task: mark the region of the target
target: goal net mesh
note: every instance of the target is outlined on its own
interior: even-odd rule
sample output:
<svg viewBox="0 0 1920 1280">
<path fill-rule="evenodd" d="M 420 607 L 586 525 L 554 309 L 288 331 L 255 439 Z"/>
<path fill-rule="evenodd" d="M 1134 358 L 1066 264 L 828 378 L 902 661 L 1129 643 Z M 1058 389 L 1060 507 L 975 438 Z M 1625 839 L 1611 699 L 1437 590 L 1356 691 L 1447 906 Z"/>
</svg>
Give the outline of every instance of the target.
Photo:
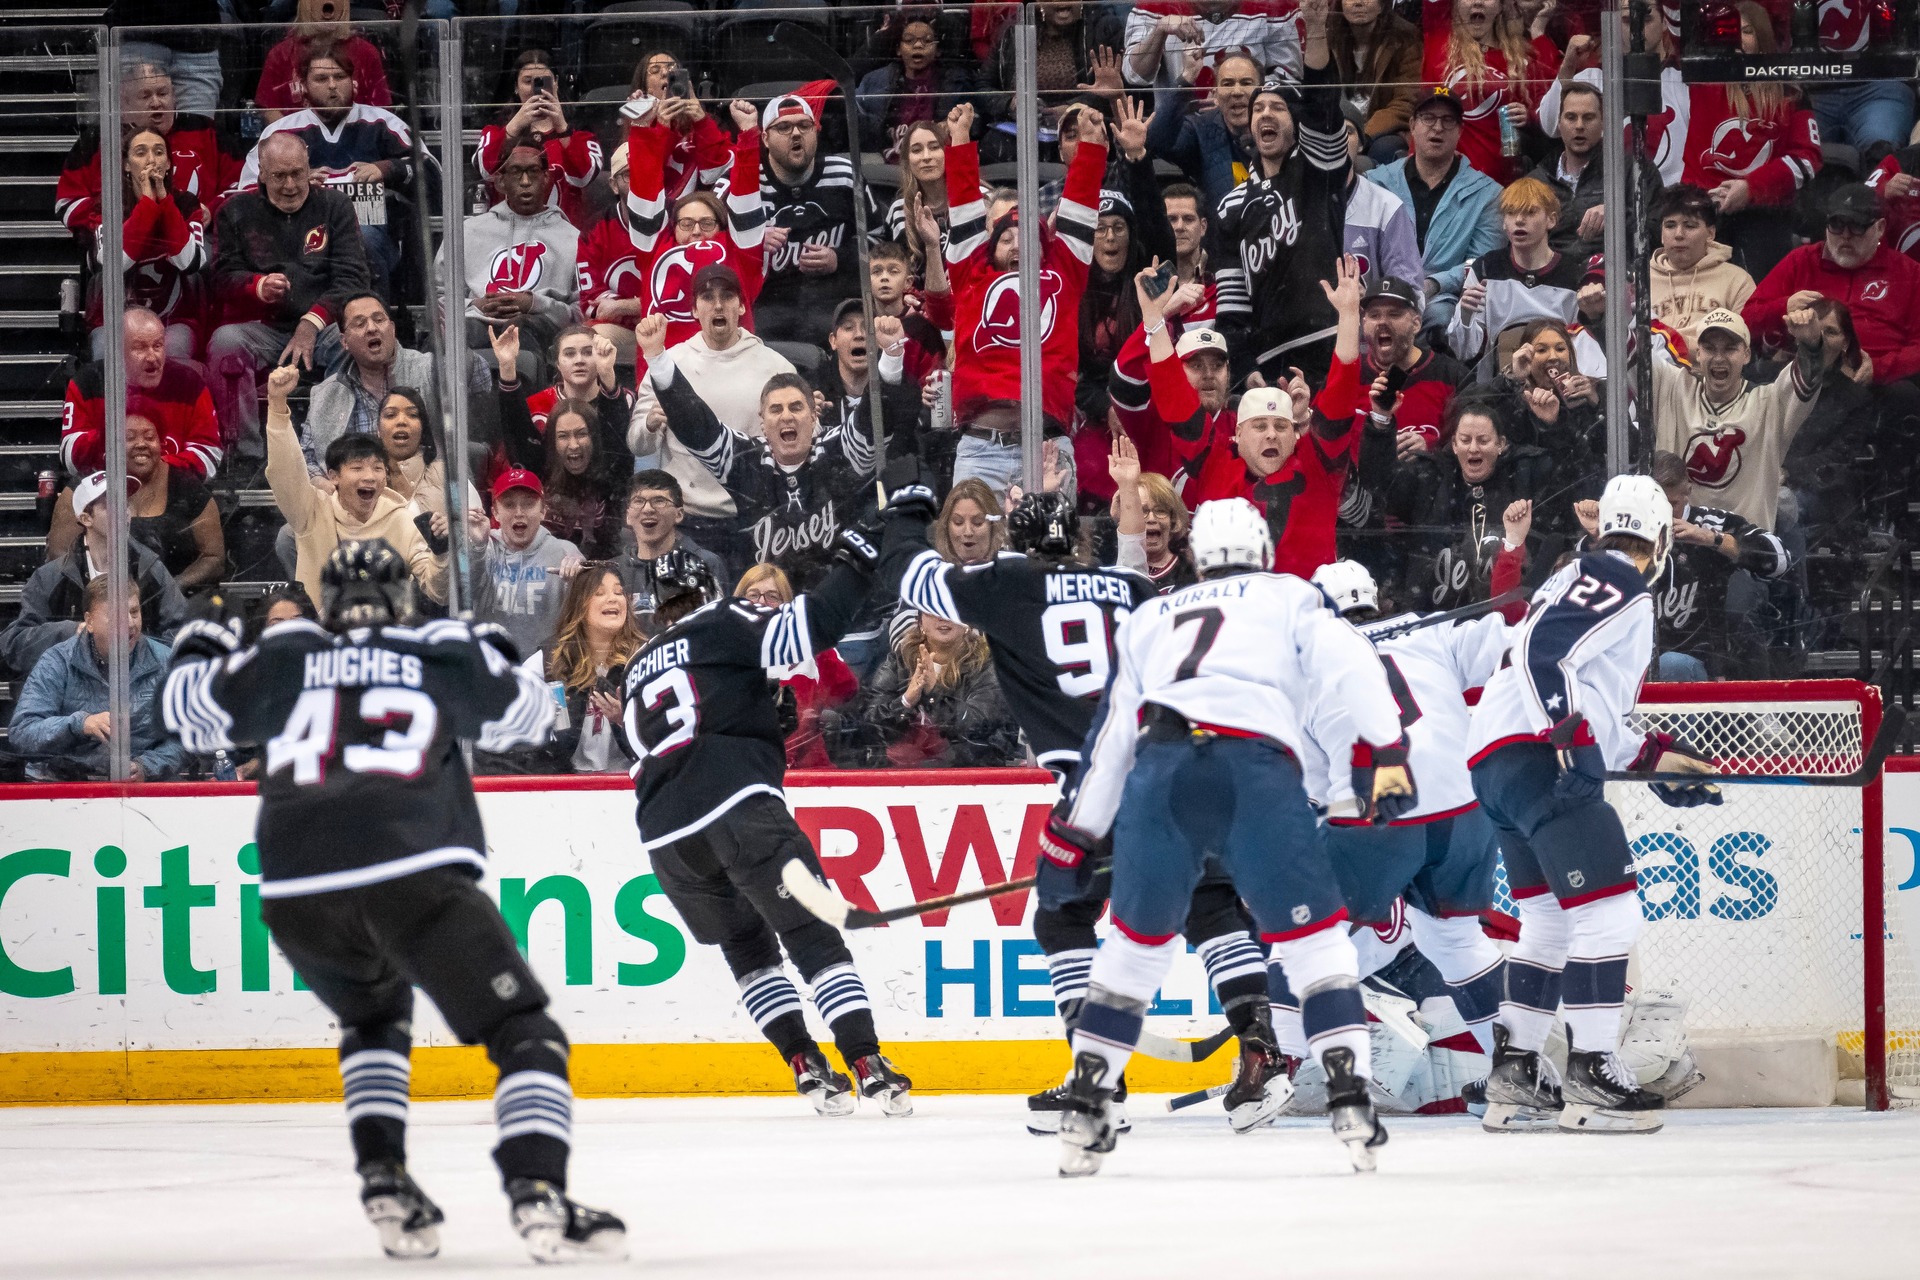
<svg viewBox="0 0 1920 1280">
<path fill-rule="evenodd" d="M 1662 804 L 1644 784 L 1614 784 L 1608 792 L 1630 835 L 1648 924 L 1637 950 L 1641 983 L 1678 987 L 1690 998 L 1689 1032 L 1698 1037 L 1763 1039 L 1812 1033 L 1832 1039 L 1843 1052 L 1842 1075 L 1860 1075 L 1865 1000 L 1861 891 L 1863 789 L 1750 784 L 1723 788 L 1723 805 L 1679 809 Z M 1719 772 L 1743 775 L 1841 776 L 1861 768 L 1865 748 L 1860 703 L 1851 701 L 1643 702 L 1637 710 L 1643 728 L 1670 731 L 1712 758 Z M 1884 859 L 1885 991 L 1889 1087 L 1897 1095 L 1920 1102 L 1920 977 L 1899 905 L 1893 859 Z"/>
</svg>

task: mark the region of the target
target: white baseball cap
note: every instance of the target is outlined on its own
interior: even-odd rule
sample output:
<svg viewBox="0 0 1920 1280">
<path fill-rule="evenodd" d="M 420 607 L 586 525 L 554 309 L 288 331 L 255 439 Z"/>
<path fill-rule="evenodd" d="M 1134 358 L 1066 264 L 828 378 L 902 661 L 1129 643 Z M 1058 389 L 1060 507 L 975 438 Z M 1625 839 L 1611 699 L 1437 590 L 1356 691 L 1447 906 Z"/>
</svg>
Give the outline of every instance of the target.
<svg viewBox="0 0 1920 1280">
<path fill-rule="evenodd" d="M 778 119 L 800 116 L 817 125 L 818 120 L 812 104 L 806 99 L 796 94 L 786 94 L 771 99 L 763 111 L 762 129 L 770 129 Z"/>
<path fill-rule="evenodd" d="M 1189 328 L 1180 337 L 1175 348 L 1176 357 L 1183 361 L 1193 355 L 1202 352 L 1214 352 L 1223 358 L 1227 358 L 1227 341 L 1218 331 L 1211 328 Z"/>
<path fill-rule="evenodd" d="M 109 484 L 106 471 L 96 471 L 78 481 L 74 487 L 72 500 L 75 516 L 83 515 L 92 504 L 100 499 L 108 492 Z M 126 479 L 128 496 L 132 495 L 140 486 L 140 481 L 130 474 Z"/>
<path fill-rule="evenodd" d="M 1278 417 L 1293 422 L 1292 402 L 1290 394 L 1283 388 L 1260 387 L 1247 389 L 1237 407 L 1236 422 L 1245 422 L 1253 419 Z"/>
<path fill-rule="evenodd" d="M 1701 320 L 1699 332 L 1703 338 L 1707 331 L 1714 329 L 1723 330 L 1737 337 L 1741 342 L 1751 345 L 1750 330 L 1741 316 L 1730 310 L 1722 308 L 1710 312 Z"/>
</svg>

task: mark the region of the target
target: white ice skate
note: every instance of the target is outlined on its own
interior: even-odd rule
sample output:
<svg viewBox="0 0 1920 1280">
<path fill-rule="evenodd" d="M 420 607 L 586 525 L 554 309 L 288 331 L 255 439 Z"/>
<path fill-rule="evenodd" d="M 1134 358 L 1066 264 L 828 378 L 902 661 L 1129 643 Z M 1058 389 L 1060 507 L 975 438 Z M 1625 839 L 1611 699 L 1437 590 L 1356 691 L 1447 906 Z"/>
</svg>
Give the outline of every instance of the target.
<svg viewBox="0 0 1920 1280">
<path fill-rule="evenodd" d="M 530 1179 L 516 1179 L 506 1188 L 511 1202 L 511 1221 L 536 1263 L 622 1260 L 628 1255 L 624 1222 L 611 1213 L 582 1206 L 570 1200 L 549 1182 Z"/>
<path fill-rule="evenodd" d="M 362 1200 L 365 1213 L 378 1230 L 383 1250 L 388 1257 L 400 1260 L 429 1259 L 437 1256 L 440 1246 L 438 1228 L 444 1221 L 444 1214 L 415 1183 L 402 1165 L 396 1162 L 381 1162 L 362 1166 L 359 1171 L 363 1179 Z"/>
</svg>

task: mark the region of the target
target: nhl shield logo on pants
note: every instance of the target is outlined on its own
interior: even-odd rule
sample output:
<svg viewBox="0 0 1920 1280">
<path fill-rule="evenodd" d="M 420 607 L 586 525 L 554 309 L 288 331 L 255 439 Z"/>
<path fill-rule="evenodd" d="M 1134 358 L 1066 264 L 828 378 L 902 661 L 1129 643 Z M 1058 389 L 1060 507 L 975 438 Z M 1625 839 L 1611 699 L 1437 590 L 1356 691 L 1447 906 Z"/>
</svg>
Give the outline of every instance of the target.
<svg viewBox="0 0 1920 1280">
<path fill-rule="evenodd" d="M 490 985 L 497 996 L 503 1000 L 510 1000 L 519 994 L 520 985 L 516 976 L 510 972 L 502 972 L 493 978 Z"/>
<path fill-rule="evenodd" d="M 1292 922 L 1296 925 L 1304 925 L 1308 923 L 1311 917 L 1311 909 L 1306 905 L 1302 904 L 1293 908 L 1291 912 Z"/>
</svg>

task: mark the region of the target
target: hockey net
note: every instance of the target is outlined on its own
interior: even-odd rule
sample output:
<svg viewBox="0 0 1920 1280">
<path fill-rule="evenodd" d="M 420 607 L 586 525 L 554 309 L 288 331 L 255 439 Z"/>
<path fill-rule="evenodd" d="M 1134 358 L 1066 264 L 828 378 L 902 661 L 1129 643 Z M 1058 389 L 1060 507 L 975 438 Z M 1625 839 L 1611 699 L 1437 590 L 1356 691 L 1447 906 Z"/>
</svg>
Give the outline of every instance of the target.
<svg viewBox="0 0 1920 1280">
<path fill-rule="evenodd" d="M 1690 1004 L 1686 1026 L 1694 1041 L 1763 1053 L 1767 1046 L 1814 1039 L 1836 1048 L 1840 1077 L 1862 1079 L 1866 1105 L 1920 1104 L 1920 969 L 1897 894 L 1900 875 L 1885 853 L 1880 779 L 1865 786 L 1731 785 L 1720 807 L 1671 808 L 1640 784 L 1615 784 L 1608 789 L 1631 837 L 1648 924 L 1637 950 L 1638 983 L 1682 991 Z M 1646 685 L 1637 713 L 1647 728 L 1670 731 L 1711 757 L 1722 774 L 1841 777 L 1858 770 L 1880 720 L 1878 692 L 1854 680 Z"/>
</svg>

